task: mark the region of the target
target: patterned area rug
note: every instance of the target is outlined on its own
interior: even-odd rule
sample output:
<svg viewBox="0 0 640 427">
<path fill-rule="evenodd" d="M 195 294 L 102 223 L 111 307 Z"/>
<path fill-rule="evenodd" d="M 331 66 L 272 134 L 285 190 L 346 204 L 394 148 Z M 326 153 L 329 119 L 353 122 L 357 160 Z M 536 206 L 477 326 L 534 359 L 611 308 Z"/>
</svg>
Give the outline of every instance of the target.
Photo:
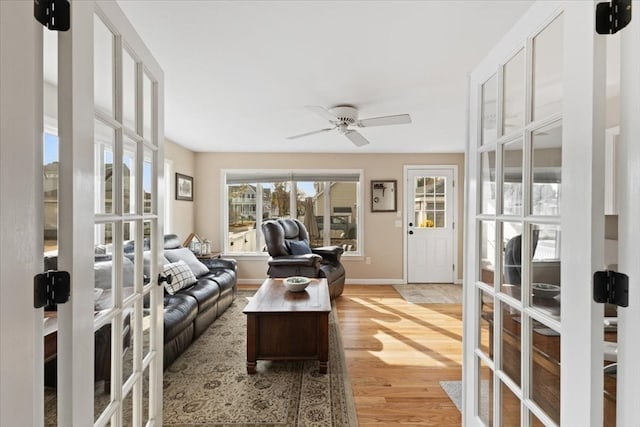
<svg viewBox="0 0 640 427">
<path fill-rule="evenodd" d="M 462 381 L 440 381 L 440 387 L 444 390 L 460 412 L 462 412 Z M 489 420 L 490 395 L 491 391 L 488 380 L 482 380 L 480 392 L 481 392 L 479 409 L 479 413 L 482 420 Z"/>
<path fill-rule="evenodd" d="M 257 361 L 257 374 L 248 375 L 246 369 L 246 317 L 242 312 L 254 291 L 239 291 L 234 302 L 164 373 L 163 389 L 163 425 L 186 427 L 346 427 L 358 425 L 351 385 L 348 375 L 335 306 L 329 318 L 329 365 L 327 374 L 318 374 L 318 361 Z M 55 389 L 47 388 L 45 392 L 45 426 L 53 427 L 57 425 Z M 109 404 L 110 396 L 102 390 L 104 382 L 97 382 L 95 393 L 96 413 L 101 412 Z M 131 426 L 132 412 L 130 399 L 126 399 L 123 410 L 125 427 Z M 144 395 L 148 394 L 145 381 Z"/>
<path fill-rule="evenodd" d="M 460 412 L 462 411 L 461 407 L 462 407 L 462 381 L 440 381 L 440 387 L 444 390 Z"/>
<path fill-rule="evenodd" d="M 403 284 L 401 285 L 393 285 L 394 288 L 407 302 L 417 304 L 444 303 L 462 303 L 462 286 L 455 284 Z"/>
<path fill-rule="evenodd" d="M 248 375 L 246 371 L 246 317 L 242 312 L 253 292 L 240 292 L 231 307 L 169 367 L 164 376 L 164 425 L 188 427 L 265 426 L 357 426 L 353 396 L 346 368 L 335 308 L 330 317 L 329 333 L 330 349 L 328 375 L 318 374 L 318 361 L 258 361 L 256 374 Z"/>
</svg>

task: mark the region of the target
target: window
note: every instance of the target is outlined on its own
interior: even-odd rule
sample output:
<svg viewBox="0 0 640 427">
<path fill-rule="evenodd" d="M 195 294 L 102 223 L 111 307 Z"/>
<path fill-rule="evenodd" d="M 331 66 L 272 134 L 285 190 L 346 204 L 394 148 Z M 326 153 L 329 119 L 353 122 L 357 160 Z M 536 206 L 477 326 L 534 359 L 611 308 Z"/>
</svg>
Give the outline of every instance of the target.
<svg viewBox="0 0 640 427">
<path fill-rule="evenodd" d="M 415 181 L 415 198 L 414 202 L 415 216 L 415 226 L 419 228 L 444 228 L 450 226 L 445 222 L 446 214 L 446 176 L 425 176 L 423 177 L 417 177 Z"/>
<path fill-rule="evenodd" d="M 232 171 L 224 171 L 226 195 L 224 205 L 227 226 L 223 235 L 225 252 L 237 254 L 259 254 L 267 252 L 261 231 L 262 221 L 277 218 L 296 218 L 305 224 L 310 236 L 310 246 L 315 247 L 334 245 L 343 247 L 346 255 L 359 255 L 360 241 L 358 228 L 361 223 L 361 171 L 310 171 L 252 170 Z"/>
</svg>

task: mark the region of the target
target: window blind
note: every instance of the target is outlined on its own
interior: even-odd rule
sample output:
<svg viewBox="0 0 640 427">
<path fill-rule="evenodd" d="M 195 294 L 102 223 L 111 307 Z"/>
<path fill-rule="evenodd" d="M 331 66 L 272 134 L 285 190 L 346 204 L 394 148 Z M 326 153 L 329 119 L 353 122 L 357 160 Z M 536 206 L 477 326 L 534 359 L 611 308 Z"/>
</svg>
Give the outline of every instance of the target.
<svg viewBox="0 0 640 427">
<path fill-rule="evenodd" d="M 284 182 L 292 181 L 301 182 L 305 181 L 312 182 L 360 182 L 361 172 L 357 171 L 303 171 L 269 170 L 243 170 L 241 171 L 227 171 L 225 175 L 227 185 L 233 185 L 255 183 L 261 183 Z"/>
</svg>

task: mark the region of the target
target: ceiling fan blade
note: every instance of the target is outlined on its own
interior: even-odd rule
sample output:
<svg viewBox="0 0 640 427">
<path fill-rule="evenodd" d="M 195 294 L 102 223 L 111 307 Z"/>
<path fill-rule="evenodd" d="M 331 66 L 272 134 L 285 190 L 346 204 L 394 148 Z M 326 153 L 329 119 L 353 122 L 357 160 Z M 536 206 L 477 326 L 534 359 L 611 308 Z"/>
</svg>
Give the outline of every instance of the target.
<svg viewBox="0 0 640 427">
<path fill-rule="evenodd" d="M 309 105 L 304 107 L 318 115 L 324 118 L 332 123 L 334 123 L 338 121 L 338 119 L 326 109 L 321 106 L 317 106 Z"/>
<path fill-rule="evenodd" d="M 399 115 L 384 116 L 371 118 L 360 120 L 357 122 L 357 126 L 362 127 L 382 126 L 389 125 L 406 124 L 411 123 L 411 119 L 409 114 L 401 114 Z"/>
<path fill-rule="evenodd" d="M 324 132 L 333 130 L 335 128 L 325 128 L 323 129 L 322 129 L 305 133 L 293 136 L 288 137 L 285 139 L 295 139 L 311 135 Z"/>
<path fill-rule="evenodd" d="M 353 144 L 359 147 L 366 145 L 370 143 L 367 139 L 358 132 L 354 130 L 348 130 L 344 132 L 344 134 L 348 139 L 350 139 Z"/>
</svg>

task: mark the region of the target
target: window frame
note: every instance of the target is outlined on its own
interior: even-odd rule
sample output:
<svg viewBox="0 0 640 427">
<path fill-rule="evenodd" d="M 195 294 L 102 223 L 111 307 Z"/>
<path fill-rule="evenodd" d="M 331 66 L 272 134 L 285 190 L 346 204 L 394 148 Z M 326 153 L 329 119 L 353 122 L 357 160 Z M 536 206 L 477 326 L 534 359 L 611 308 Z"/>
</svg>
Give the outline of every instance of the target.
<svg viewBox="0 0 640 427">
<path fill-rule="evenodd" d="M 363 256 L 364 235 L 362 231 L 364 227 L 364 196 L 362 188 L 364 181 L 364 171 L 360 169 L 264 169 L 222 169 L 220 183 L 220 218 L 222 219 L 220 227 L 220 246 L 225 254 L 236 257 L 249 258 L 268 258 L 270 254 L 258 250 L 249 252 L 232 252 L 228 251 L 229 231 L 229 184 L 227 183 L 229 174 L 255 175 L 257 184 L 255 200 L 256 204 L 256 212 L 262 212 L 262 187 L 260 181 L 264 174 L 288 176 L 290 204 L 289 206 L 296 206 L 297 196 L 297 182 L 309 182 L 314 175 L 329 179 L 333 176 L 337 180 L 314 180 L 323 183 L 325 193 L 329 196 L 324 198 L 323 212 L 331 212 L 331 183 L 340 182 L 356 182 L 356 215 L 357 227 L 355 251 L 345 251 L 343 257 L 355 258 Z M 264 246 L 262 233 L 256 232 L 256 249 Z M 324 215 L 324 228 L 330 230 L 330 219 L 332 214 Z M 256 230 L 261 229 L 262 215 L 256 214 Z M 344 175 L 357 175 L 357 181 L 344 181 Z M 330 232 L 324 236 L 324 246 L 330 245 Z"/>
</svg>

